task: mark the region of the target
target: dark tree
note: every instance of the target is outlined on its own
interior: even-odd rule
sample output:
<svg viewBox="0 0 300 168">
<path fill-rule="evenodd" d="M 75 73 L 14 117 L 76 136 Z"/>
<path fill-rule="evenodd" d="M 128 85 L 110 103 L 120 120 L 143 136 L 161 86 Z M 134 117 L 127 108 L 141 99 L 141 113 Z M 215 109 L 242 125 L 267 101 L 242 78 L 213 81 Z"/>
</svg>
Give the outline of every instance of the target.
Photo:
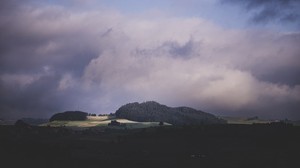
<svg viewBox="0 0 300 168">
<path fill-rule="evenodd" d="M 153 101 L 148 101 L 150 102 L 145 102 L 140 104 L 136 102 L 137 103 L 130 103 L 123 106 L 118 109 L 115 114 L 117 118 L 123 118 L 136 121 L 143 122 L 165 122 L 169 123 L 173 125 L 191 125 L 214 124 L 222 124 L 226 123 L 226 121 L 218 118 L 211 114 L 202 111 L 187 107 L 178 107 L 174 108 L 163 105 Z"/>
<path fill-rule="evenodd" d="M 88 113 L 80 111 L 66 111 L 66 112 L 54 114 L 50 119 L 50 121 L 58 120 L 63 121 L 83 121 L 87 119 Z"/>
</svg>

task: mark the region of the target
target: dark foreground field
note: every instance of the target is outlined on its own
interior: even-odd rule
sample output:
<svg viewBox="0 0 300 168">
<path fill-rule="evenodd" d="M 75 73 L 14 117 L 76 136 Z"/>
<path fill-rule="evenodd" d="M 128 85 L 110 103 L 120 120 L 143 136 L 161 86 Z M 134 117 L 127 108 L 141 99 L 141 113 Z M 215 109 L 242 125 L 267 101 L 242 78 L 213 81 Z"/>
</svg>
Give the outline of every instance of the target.
<svg viewBox="0 0 300 168">
<path fill-rule="evenodd" d="M 186 168 L 194 167 L 196 168 L 205 167 L 256 168 L 260 167 L 267 168 L 275 168 L 300 167 L 300 127 L 279 124 L 277 125 L 218 125 L 191 127 L 162 127 L 130 130 L 112 129 L 101 130 L 93 129 L 82 131 L 76 131 L 63 128 L 0 126 L 0 167 L 6 168 L 13 167 L 34 167 L 45 168 L 49 167 L 58 168 L 78 167 L 85 168 L 91 167 L 100 168 L 124 168 L 128 167 L 133 168 L 154 168 L 158 167 L 171 168 L 181 167 Z"/>
</svg>

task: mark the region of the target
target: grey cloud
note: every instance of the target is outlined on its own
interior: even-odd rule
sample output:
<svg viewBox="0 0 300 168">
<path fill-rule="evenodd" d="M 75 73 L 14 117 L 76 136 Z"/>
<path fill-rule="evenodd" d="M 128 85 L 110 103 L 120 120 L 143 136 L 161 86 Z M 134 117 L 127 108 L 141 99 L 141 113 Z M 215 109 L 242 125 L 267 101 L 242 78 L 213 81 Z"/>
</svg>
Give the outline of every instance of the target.
<svg viewBox="0 0 300 168">
<path fill-rule="evenodd" d="M 166 45 L 169 49 L 170 54 L 174 56 L 183 57 L 188 57 L 194 54 L 193 52 L 193 48 L 196 48 L 192 45 L 198 44 L 192 41 L 192 39 L 185 43 L 186 44 L 181 45 L 175 42 L 169 42 L 165 43 L 165 47 Z"/>
<path fill-rule="evenodd" d="M 201 42 L 195 42 L 191 39 L 186 42 L 182 44 L 180 44 L 176 41 L 167 41 L 162 44 L 161 45 L 154 48 L 146 49 L 139 49 L 138 47 L 134 53 L 134 54 L 144 56 L 163 56 L 168 55 L 172 57 L 177 58 L 188 59 L 194 57 L 199 54 L 199 52 L 194 50 L 197 49 L 198 51 L 201 45 Z"/>
<path fill-rule="evenodd" d="M 42 77 L 42 78 L 33 83 L 33 84 L 23 88 L 15 85 L 10 85 L 5 83 L 5 81 L 1 81 L 1 114 L 5 116 L 16 117 L 20 117 L 24 116 L 24 113 L 29 116 L 35 115 L 41 117 L 46 115 L 40 113 L 45 112 L 49 112 L 54 109 L 58 110 L 61 103 L 55 99 L 53 93 L 55 86 L 55 81 L 56 81 L 55 77 Z"/>
<path fill-rule="evenodd" d="M 265 23 L 273 21 L 286 22 L 284 23 L 296 24 L 299 29 L 300 19 L 300 14 L 299 10 L 300 6 L 300 2 L 297 0 L 241 0 L 222 0 L 222 2 L 236 4 L 240 5 L 253 14 L 251 20 L 256 23 Z"/>
<path fill-rule="evenodd" d="M 0 33 L 0 58 L 1 96 L 0 107 L 1 115 L 13 117 L 32 116 L 48 116 L 52 113 L 64 109 L 77 102 L 77 105 L 83 94 L 75 88 L 70 92 L 65 91 L 60 93 L 57 88 L 65 73 L 69 73 L 73 75 L 75 79 L 79 79 L 82 74 L 85 67 L 91 60 L 100 54 L 101 48 L 98 44 L 99 38 L 96 37 L 101 33 L 101 29 L 98 31 L 91 31 L 96 34 L 89 33 L 89 29 L 96 29 L 96 27 L 91 28 L 86 25 L 81 25 L 80 21 L 86 18 L 79 18 L 84 15 L 76 12 L 77 16 L 69 10 L 65 10 L 60 7 L 43 7 L 27 6 L 26 2 L 22 3 L 15 1 L 1 1 L 1 8 Z M 70 18 L 71 14 L 75 19 Z"/>
<path fill-rule="evenodd" d="M 300 42 L 300 33 L 290 33 L 286 34 L 276 35 L 276 33 L 269 33 L 265 31 L 259 31 L 257 32 L 250 32 L 240 41 L 236 42 L 224 49 L 214 52 L 221 54 L 223 51 L 223 57 L 227 58 L 230 57 L 235 59 L 230 59 L 234 65 L 234 67 L 242 70 L 249 71 L 257 78 L 263 81 L 280 84 L 285 84 L 291 86 L 295 86 L 300 84 L 299 79 L 296 74 L 300 71 L 300 62 L 298 61 L 300 57 L 300 50 L 297 46 Z"/>
</svg>

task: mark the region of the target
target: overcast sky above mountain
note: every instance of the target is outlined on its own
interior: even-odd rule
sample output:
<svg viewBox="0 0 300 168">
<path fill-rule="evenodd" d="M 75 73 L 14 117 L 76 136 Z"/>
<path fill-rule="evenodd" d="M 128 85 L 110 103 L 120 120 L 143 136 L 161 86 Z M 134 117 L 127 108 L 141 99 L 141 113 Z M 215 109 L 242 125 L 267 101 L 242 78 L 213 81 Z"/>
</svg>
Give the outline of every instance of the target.
<svg viewBox="0 0 300 168">
<path fill-rule="evenodd" d="M 0 118 L 39 117 L 49 117 L 54 113 L 66 110 L 79 110 L 95 113 L 106 113 L 115 112 L 120 106 L 129 102 L 153 100 L 171 106 L 188 106 L 218 115 L 229 116 L 258 116 L 266 118 L 279 118 L 300 119 L 300 22 L 299 1 L 290 0 L 158 0 L 49 0 L 45 1 L 23 0 L 0 0 Z"/>
</svg>

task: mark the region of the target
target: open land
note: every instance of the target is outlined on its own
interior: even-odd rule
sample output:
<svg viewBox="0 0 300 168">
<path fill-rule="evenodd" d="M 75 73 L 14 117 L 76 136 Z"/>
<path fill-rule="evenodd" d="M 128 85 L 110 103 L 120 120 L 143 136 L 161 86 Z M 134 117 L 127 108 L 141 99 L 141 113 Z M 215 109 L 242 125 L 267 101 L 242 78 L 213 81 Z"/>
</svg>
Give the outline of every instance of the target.
<svg viewBox="0 0 300 168">
<path fill-rule="evenodd" d="M 47 167 L 51 168 L 82 167 L 103 167 L 107 168 L 112 167 L 139 167 L 143 168 L 152 167 L 182 167 L 186 168 L 211 167 L 273 167 L 294 167 L 299 164 L 300 148 L 300 127 L 281 123 L 275 124 L 235 124 L 213 125 L 191 126 L 160 126 L 131 129 L 105 126 L 87 127 L 84 129 L 72 129 L 75 127 L 61 126 L 32 126 L 28 127 L 8 126 L 0 126 L 0 132 L 1 164 L 5 167 Z M 102 122 L 108 119 L 104 119 L 98 122 Z"/>
</svg>

